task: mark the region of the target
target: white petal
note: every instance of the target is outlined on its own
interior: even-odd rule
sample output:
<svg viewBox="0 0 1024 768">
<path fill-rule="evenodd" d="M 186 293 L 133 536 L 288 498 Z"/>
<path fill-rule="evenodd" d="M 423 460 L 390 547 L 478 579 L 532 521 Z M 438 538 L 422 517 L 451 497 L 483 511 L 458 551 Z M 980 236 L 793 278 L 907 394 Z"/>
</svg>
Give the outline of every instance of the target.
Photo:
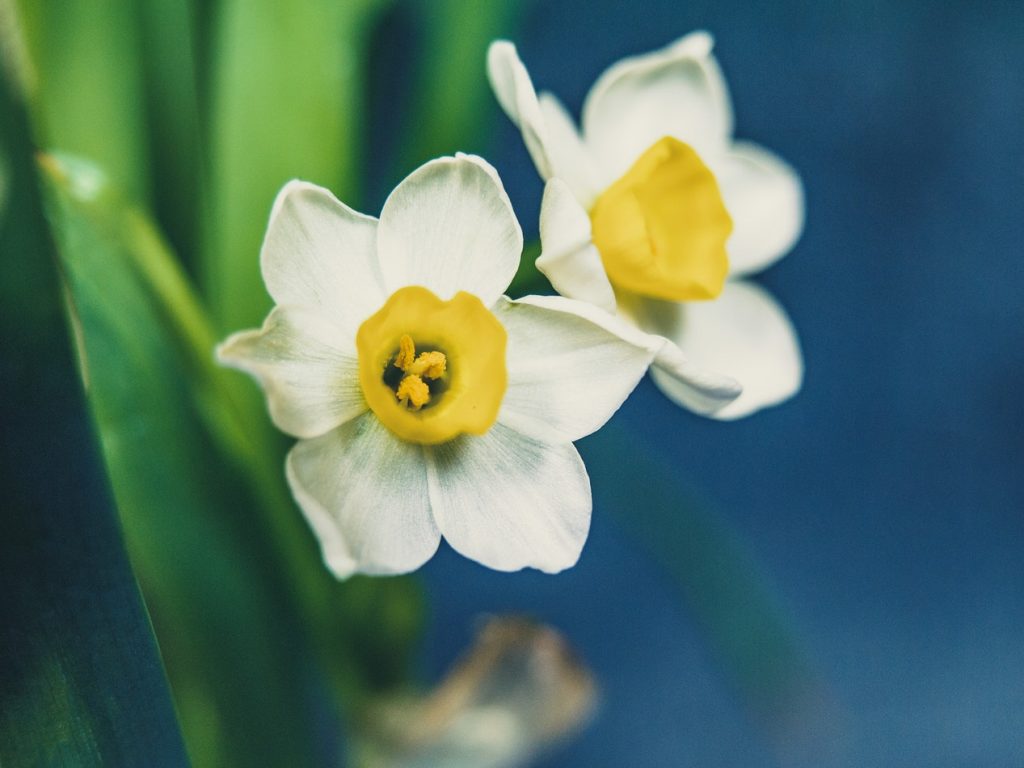
<svg viewBox="0 0 1024 768">
<path fill-rule="evenodd" d="M 491 43 L 487 56 L 487 75 L 495 95 L 506 114 L 521 131 L 527 148 L 542 178 L 547 179 L 553 174 L 547 152 L 544 120 L 535 90 L 529 75 L 512 42 L 500 40 Z"/>
<path fill-rule="evenodd" d="M 599 429 L 623 403 L 645 373 L 655 354 L 650 349 L 626 342 L 618 335 L 562 307 L 573 302 L 565 300 L 546 306 L 527 300 L 515 302 L 502 298 L 493 310 L 508 332 L 507 361 L 508 385 L 498 418 L 499 422 L 531 437 L 554 444 L 577 440 Z"/>
<path fill-rule="evenodd" d="M 796 172 L 776 155 L 754 144 L 737 141 L 729 151 L 714 162 L 713 166 L 725 203 L 734 223 L 733 232 L 727 244 L 731 276 L 743 275 L 762 270 L 788 252 L 801 233 L 804 221 L 804 198 L 802 186 Z"/>
<path fill-rule="evenodd" d="M 573 444 L 549 445 L 530 438 L 498 423 L 483 437 L 465 436 L 427 450 L 431 506 L 434 517 L 446 540 L 461 554 L 496 570 L 512 571 L 531 566 L 553 574 L 576 563 L 590 528 L 591 500 L 589 477 Z"/>
<path fill-rule="evenodd" d="M 522 251 L 522 233 L 507 195 L 494 169 L 479 157 L 459 155 L 429 161 L 401 182 L 384 203 L 378 233 L 378 250 L 384 282 L 390 293 L 405 285 L 421 285 L 446 300 L 462 289 L 477 296 L 489 307 L 509 284 L 517 269 Z"/>
<path fill-rule="evenodd" d="M 566 184 L 558 178 L 550 180 L 545 187 L 540 216 L 540 232 L 542 252 L 536 263 L 538 270 L 542 272 L 560 294 L 595 304 L 610 312 L 615 310 L 615 296 L 598 252 L 591 239 L 591 224 L 588 216 Z"/>
<path fill-rule="evenodd" d="M 291 181 L 281 190 L 275 200 L 261 254 L 261 264 L 264 281 L 276 304 L 298 306 L 318 309 L 354 337 L 360 323 L 379 308 L 385 300 L 376 259 L 376 220 L 353 211 L 335 198 L 328 190 L 307 182 Z"/>
<path fill-rule="evenodd" d="M 601 189 L 595 163 L 572 119 L 557 98 L 548 92 L 538 96 L 529 75 L 512 43 L 501 40 L 492 43 L 488 51 L 488 77 L 498 100 L 505 112 L 522 133 L 525 144 L 541 177 L 546 180 L 555 177 L 562 178 L 585 207 L 591 206 Z"/>
<path fill-rule="evenodd" d="M 265 391 L 272 420 L 281 430 L 297 437 L 313 437 L 322 434 L 368 410 L 359 383 L 358 360 L 354 347 L 344 341 L 345 334 L 313 310 L 293 307 L 276 307 L 268 316 L 262 329 L 237 332 L 218 347 L 217 355 L 222 362 L 251 374 L 259 381 Z"/>
<path fill-rule="evenodd" d="M 401 441 L 385 428 L 371 412 L 318 438 L 299 441 L 289 454 L 286 463 L 286 473 L 294 496 L 320 541 L 325 562 L 338 578 L 345 578 L 356 572 L 375 574 L 405 573 L 416 569 L 431 557 L 439 546 L 440 534 L 430 512 L 426 465 L 421 447 Z"/>
<path fill-rule="evenodd" d="M 568 185 L 576 198 L 585 209 L 589 209 L 596 200 L 601 188 L 595 162 L 568 112 L 553 94 L 544 91 L 539 98 L 540 108 L 544 118 L 544 136 L 546 151 L 552 168 L 552 175 L 561 179 Z"/>
<path fill-rule="evenodd" d="M 686 399 L 682 404 L 688 408 L 702 414 L 714 412 L 737 398 L 743 389 L 735 379 L 690 361 L 671 341 L 648 328 L 635 313 L 628 315 L 623 312 L 613 315 L 589 303 L 571 300 L 560 296 L 526 296 L 516 302 L 554 309 L 562 312 L 575 314 L 603 328 L 629 344 L 640 348 L 653 356 L 652 374 L 660 370 L 669 376 Z M 646 302 L 654 307 L 666 302 Z"/>
<path fill-rule="evenodd" d="M 693 146 L 702 157 L 710 157 L 724 149 L 732 130 L 732 113 L 725 81 L 711 52 L 712 40 L 708 33 L 696 32 L 659 51 L 622 60 L 613 65 L 598 79 L 585 100 L 583 111 L 583 126 L 586 143 L 601 165 L 605 185 L 620 177 L 646 149 L 664 136 L 672 136 Z"/>
<path fill-rule="evenodd" d="M 803 373 L 802 358 L 796 334 L 784 310 L 764 289 L 745 281 L 729 281 L 717 300 L 682 304 L 673 328 L 663 329 L 693 361 L 735 377 L 744 386 L 740 397 L 714 414 L 716 418 L 733 419 L 748 415 L 764 407 L 778 403 L 790 397 L 800 389 Z M 672 399 L 679 401 L 673 384 L 656 369 L 652 369 L 654 381 Z"/>
<path fill-rule="evenodd" d="M 744 389 L 737 380 L 689 359 L 671 340 L 665 339 L 650 370 L 653 379 L 662 391 L 678 404 L 700 415 L 714 415 L 736 400 Z"/>
</svg>

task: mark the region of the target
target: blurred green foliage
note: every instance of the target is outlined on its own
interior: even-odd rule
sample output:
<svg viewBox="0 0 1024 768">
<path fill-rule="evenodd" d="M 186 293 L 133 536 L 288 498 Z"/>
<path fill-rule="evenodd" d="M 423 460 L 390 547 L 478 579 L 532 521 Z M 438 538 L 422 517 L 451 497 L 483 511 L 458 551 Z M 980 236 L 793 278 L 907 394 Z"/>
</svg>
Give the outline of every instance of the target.
<svg viewBox="0 0 1024 768">
<path fill-rule="evenodd" d="M 187 763 L 153 635 L 128 560 L 78 377 L 58 276 L 58 262 L 43 211 L 23 107 L 13 93 L 12 83 L 0 76 L 0 299 L 0 419 L 5 435 L 0 444 L 0 498 L 4 499 L 0 528 L 0 562 L 6 575 L 0 600 L 0 764 L 8 768 L 47 765 L 128 765 L 183 766 Z"/>
<path fill-rule="evenodd" d="M 409 125 L 416 127 L 402 147 L 398 172 L 403 175 L 429 159 L 456 151 L 483 153 L 488 147 L 489 128 L 498 116 L 486 77 L 485 63 L 487 47 L 493 39 L 510 35 L 516 20 L 528 4 L 514 0 L 483 2 L 476 0 L 406 0 L 402 9 L 412 16 L 414 26 L 420 33 L 421 56 L 411 74 L 412 83 Z"/>
<path fill-rule="evenodd" d="M 364 702 L 409 682 L 409 660 L 422 623 L 424 602 L 412 578 L 332 580 L 283 482 L 284 439 L 273 432 L 254 384 L 213 364 L 212 347 L 226 330 L 258 323 L 270 302 L 260 281 L 258 252 L 271 201 L 281 183 L 296 176 L 318 181 L 356 205 L 364 173 L 366 41 L 387 0 L 339 4 L 316 0 L 287 4 L 225 0 L 211 4 L 179 0 L 43 1 L 17 4 L 35 84 L 32 103 L 35 133 L 50 151 L 41 163 L 51 191 L 50 219 L 56 233 L 88 392 L 133 564 L 153 614 L 190 756 L 196 765 L 310 765 L 337 761 L 338 731 L 321 727 L 345 715 L 357 726 Z M 474 133 L 473 109 L 466 109 L 457 132 Z M 478 107 L 487 87 L 483 80 L 474 89 Z M 486 39 L 470 43 L 483 53 Z"/>
<path fill-rule="evenodd" d="M 279 556 L 260 534 L 258 511 L 264 503 L 243 480 L 235 463 L 221 451 L 202 419 L 196 398 L 202 373 L 138 265 L 139 251 L 156 246 L 134 222 L 133 212 L 120 207 L 94 167 L 45 160 L 56 193 L 53 213 L 74 314 L 81 329 L 83 369 L 130 551 L 151 608 L 172 679 L 179 712 L 194 765 L 254 764 L 313 765 L 312 708 L 305 695 L 310 642 L 274 573 L 282 569 Z"/>
<path fill-rule="evenodd" d="M 71 298 L 83 341 L 83 368 L 132 556 L 155 618 L 192 759 L 196 765 L 249 764 L 313 765 L 317 714 L 334 719 L 359 707 L 362 699 L 401 683 L 422 616 L 418 591 L 410 579 L 335 581 L 321 564 L 315 543 L 285 490 L 277 441 L 269 438 L 262 415 L 234 396 L 242 380 L 212 363 L 213 331 L 183 273 L 144 214 L 117 196 L 94 166 L 74 158 L 48 156 L 43 162 L 54 193 L 53 215 Z"/>
<path fill-rule="evenodd" d="M 273 197 L 287 180 L 298 177 L 326 186 L 342 199 L 352 202 L 359 189 L 361 162 L 364 51 L 370 25 L 382 1 L 367 0 L 339 3 L 332 0 L 299 0 L 287 3 L 270 0 L 223 0 L 219 7 L 210 66 L 210 204 L 206 221 L 201 276 L 215 318 L 221 331 L 259 324 L 271 305 L 262 285 L 257 257 Z"/>
<path fill-rule="evenodd" d="M 144 109 L 143 51 L 139 39 L 139 8 L 136 0 L 98 0 L 94 2 L 55 0 L 19 0 L 18 6 L 29 55 L 35 72 L 34 113 L 36 132 L 43 144 L 91 158 L 134 199 L 147 202 L 152 194 L 148 149 L 148 129 Z"/>
<path fill-rule="evenodd" d="M 194 269 L 192 254 L 198 251 L 200 239 L 200 217 L 207 204 L 207 154 L 203 151 L 204 145 L 200 97 L 200 56 L 201 22 L 200 9 L 190 0 L 138 0 L 139 40 L 145 54 L 140 61 L 144 86 L 144 117 L 149 133 L 148 155 L 151 172 L 151 200 L 155 217 L 161 222 L 163 232 L 189 269 Z"/>
</svg>

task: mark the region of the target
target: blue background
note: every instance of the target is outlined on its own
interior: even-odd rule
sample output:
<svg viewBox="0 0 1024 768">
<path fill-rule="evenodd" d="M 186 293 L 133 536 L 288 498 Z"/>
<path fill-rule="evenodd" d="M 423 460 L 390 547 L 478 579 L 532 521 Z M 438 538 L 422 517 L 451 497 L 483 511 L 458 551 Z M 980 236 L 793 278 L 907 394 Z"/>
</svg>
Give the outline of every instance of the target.
<svg viewBox="0 0 1024 768">
<path fill-rule="evenodd" d="M 424 570 L 435 614 L 423 663 L 424 674 L 438 677 L 471 637 L 474 618 L 484 612 L 527 612 L 563 630 L 598 676 L 602 707 L 589 729 L 545 758 L 548 766 L 768 766 L 773 765 L 1024 766 L 1024 299 L 1024 152 L 1024 4 L 951 2 L 749 3 L 660 1 L 641 4 L 566 0 L 532 5 L 515 40 L 538 87 L 554 91 L 577 114 L 587 89 L 604 67 L 625 55 L 652 50 L 695 28 L 710 29 L 734 100 L 738 135 L 772 148 L 800 171 L 806 188 L 808 218 L 803 236 L 791 254 L 758 278 L 787 308 L 800 334 L 807 370 L 803 391 L 791 402 L 736 423 L 711 422 L 676 409 L 645 381 L 615 420 L 671 466 L 705 513 L 736 537 L 833 703 L 827 712 L 792 713 L 790 735 L 767 734 L 722 661 L 722 655 L 668 575 L 597 497 L 591 537 L 578 567 L 560 576 L 494 574 L 444 549 Z M 502 118 L 487 156 L 499 169 L 529 235 L 542 189 L 516 131 Z"/>
</svg>

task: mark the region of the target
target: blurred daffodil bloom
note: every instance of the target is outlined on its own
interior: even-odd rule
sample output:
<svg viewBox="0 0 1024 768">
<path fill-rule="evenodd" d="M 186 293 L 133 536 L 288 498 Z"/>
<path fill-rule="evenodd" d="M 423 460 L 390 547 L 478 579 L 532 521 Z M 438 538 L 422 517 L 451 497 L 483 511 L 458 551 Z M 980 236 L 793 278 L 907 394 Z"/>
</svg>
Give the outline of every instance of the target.
<svg viewBox="0 0 1024 768">
<path fill-rule="evenodd" d="M 560 293 L 618 313 L 642 329 L 669 339 L 652 366 L 653 380 L 669 398 L 690 409 L 719 418 L 737 418 L 790 397 L 800 388 L 803 366 L 797 337 L 784 310 L 765 290 L 743 278 L 772 264 L 791 248 L 803 228 L 803 195 L 799 179 L 790 167 L 769 151 L 750 143 L 734 141 L 731 102 L 707 33 L 695 32 L 659 51 L 618 61 L 601 75 L 584 100 L 581 132 L 557 98 L 547 92 L 538 96 L 514 46 L 506 41 L 493 42 L 488 55 L 488 75 L 500 105 L 521 130 L 529 153 L 546 184 L 541 216 L 542 254 L 536 264 Z M 736 399 L 705 396 L 716 381 L 723 392 L 738 381 L 744 391 Z M 697 370 L 706 387 L 700 392 L 691 385 Z M 689 376 L 679 376 L 680 361 L 685 359 Z"/>
<path fill-rule="evenodd" d="M 260 329 L 235 333 L 218 348 L 220 360 L 251 374 L 263 385 L 274 424 L 299 440 L 287 457 L 286 474 L 295 498 L 320 541 L 326 565 L 341 579 L 354 573 L 387 574 L 414 570 L 434 555 L 442 534 L 457 551 L 494 569 L 510 571 L 529 566 L 553 573 L 575 564 L 589 531 L 591 496 L 587 472 L 572 442 L 600 428 L 636 386 L 657 351 L 651 339 L 590 305 L 560 297 L 528 297 L 514 302 L 502 295 L 517 270 L 522 249 L 522 232 L 496 171 L 479 157 L 461 155 L 428 162 L 410 175 L 387 198 L 379 220 L 347 208 L 325 189 L 297 180 L 286 185 L 275 201 L 261 254 L 262 276 L 276 305 Z"/>
</svg>

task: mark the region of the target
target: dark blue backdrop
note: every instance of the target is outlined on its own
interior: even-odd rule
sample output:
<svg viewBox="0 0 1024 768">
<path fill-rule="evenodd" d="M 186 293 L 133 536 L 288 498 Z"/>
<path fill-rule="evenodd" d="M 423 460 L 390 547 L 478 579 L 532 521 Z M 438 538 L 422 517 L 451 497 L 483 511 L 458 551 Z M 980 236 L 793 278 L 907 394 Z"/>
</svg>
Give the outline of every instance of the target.
<svg viewBox="0 0 1024 768">
<path fill-rule="evenodd" d="M 604 67 L 623 55 L 651 50 L 694 28 L 710 29 L 735 102 L 738 136 L 760 142 L 790 161 L 802 173 L 808 200 L 807 227 L 795 251 L 761 277 L 790 312 L 800 335 L 808 368 L 803 391 L 793 402 L 734 424 L 711 423 L 673 407 L 646 381 L 616 418 L 666 459 L 747 547 L 838 703 L 834 736 L 797 762 L 809 765 L 1024 766 L 1024 311 L 1024 152 L 1024 3 L 892 2 L 812 3 L 672 2 L 622 3 L 564 0 L 540 3 L 528 16 L 516 42 L 537 84 L 560 95 L 577 114 L 586 90 Z M 470 637 L 471 619 L 482 611 L 526 611 L 563 629 L 599 676 L 604 698 L 598 718 L 583 736 L 549 756 L 549 766 L 769 766 L 779 762 L 723 674 L 714 650 L 663 573 L 615 523 L 597 497 L 592 535 L 578 568 L 560 576 L 494 574 L 445 550 L 425 569 L 436 614 L 424 665 L 427 674 L 438 675 Z M 534 229 L 541 188 L 515 130 L 503 120 L 488 158 L 499 168 L 526 229 Z"/>
</svg>

